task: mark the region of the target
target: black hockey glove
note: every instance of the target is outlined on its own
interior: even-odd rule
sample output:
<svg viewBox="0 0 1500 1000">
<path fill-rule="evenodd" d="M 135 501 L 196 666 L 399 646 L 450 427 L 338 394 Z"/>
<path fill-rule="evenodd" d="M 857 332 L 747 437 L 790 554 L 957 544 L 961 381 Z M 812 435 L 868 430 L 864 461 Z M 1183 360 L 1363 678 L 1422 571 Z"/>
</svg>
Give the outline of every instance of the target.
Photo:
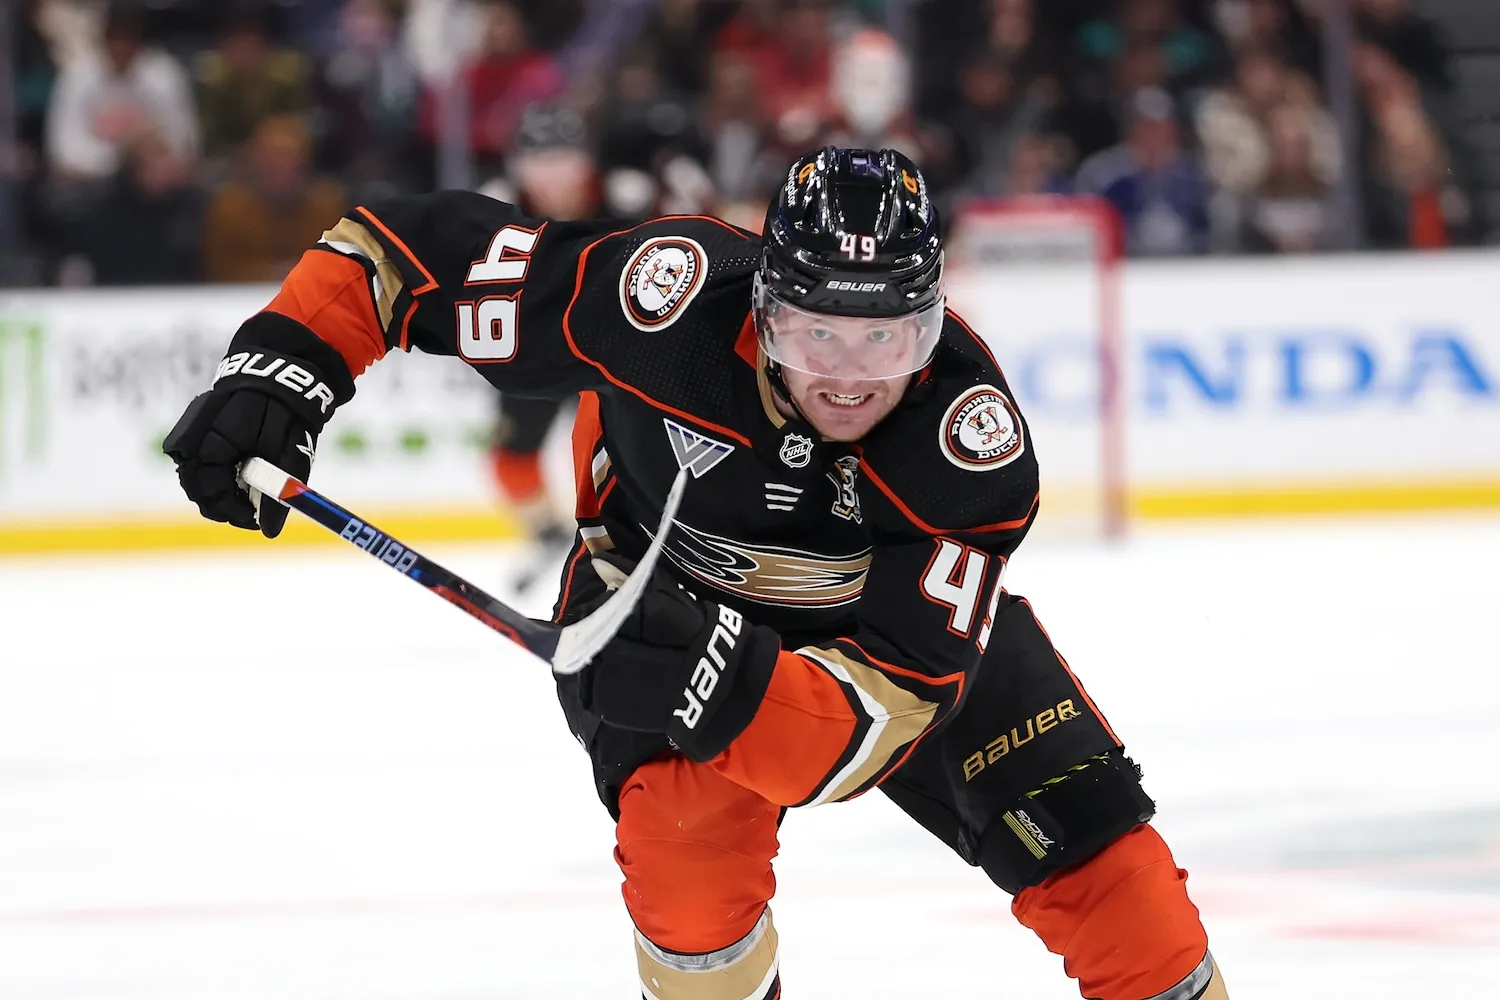
<svg viewBox="0 0 1500 1000">
<path fill-rule="evenodd" d="M 703 762 L 717 755 L 749 725 L 768 686 L 780 649 L 779 635 L 770 628 L 754 625 L 731 608 L 697 597 L 678 585 L 664 568 L 658 567 L 651 584 L 612 641 L 579 675 L 582 706 L 610 723 L 623 728 L 664 734 L 690 758 Z M 606 554 L 579 570 L 594 577 L 590 604 L 596 607 L 632 568 L 627 561 Z"/>
<path fill-rule="evenodd" d="M 310 472 L 317 437 L 336 407 L 354 396 L 354 383 L 338 352 L 305 329 L 283 317 L 263 313 L 249 320 L 236 335 L 218 368 L 212 388 L 191 402 L 163 443 L 163 451 L 175 461 L 181 487 L 206 518 L 276 537 L 285 523 L 287 508 L 268 500 L 260 505 L 259 519 L 246 491 L 237 482 L 238 467 L 250 457 L 262 457 L 304 481 Z"/>
</svg>

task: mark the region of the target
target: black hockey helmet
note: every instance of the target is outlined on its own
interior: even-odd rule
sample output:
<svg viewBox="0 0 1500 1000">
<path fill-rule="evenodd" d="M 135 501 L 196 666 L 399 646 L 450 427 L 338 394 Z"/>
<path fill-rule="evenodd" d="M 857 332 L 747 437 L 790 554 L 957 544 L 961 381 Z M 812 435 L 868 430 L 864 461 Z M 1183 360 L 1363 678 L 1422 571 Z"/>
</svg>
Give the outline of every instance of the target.
<svg viewBox="0 0 1500 1000">
<path fill-rule="evenodd" d="M 893 150 L 845 149 L 829 146 L 796 160 L 767 213 L 754 295 L 754 315 L 762 348 L 773 363 L 831 377 L 868 378 L 897 377 L 920 369 L 932 358 L 943 323 L 943 256 L 939 218 L 919 169 L 909 158 Z"/>
<path fill-rule="evenodd" d="M 511 144 L 512 153 L 523 153 L 551 149 L 586 149 L 588 145 L 588 133 L 583 117 L 576 111 L 565 106 L 538 103 L 527 106 L 524 111 Z"/>
</svg>

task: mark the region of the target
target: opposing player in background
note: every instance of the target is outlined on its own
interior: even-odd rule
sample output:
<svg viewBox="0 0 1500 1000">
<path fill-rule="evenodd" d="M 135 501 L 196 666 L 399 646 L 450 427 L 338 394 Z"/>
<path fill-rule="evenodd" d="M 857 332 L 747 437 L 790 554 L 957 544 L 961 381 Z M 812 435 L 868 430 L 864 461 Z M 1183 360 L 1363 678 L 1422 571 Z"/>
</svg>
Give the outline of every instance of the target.
<svg viewBox="0 0 1500 1000">
<path fill-rule="evenodd" d="M 570 419 L 575 407 L 556 397 L 534 397 L 510 389 L 499 395 L 490 459 L 494 483 L 525 531 L 531 546 L 508 581 L 515 590 L 526 591 L 542 575 L 550 574 L 566 555 L 577 527 L 558 509 L 549 488 L 542 460 L 542 449 L 558 419 Z M 533 105 L 523 115 L 507 159 L 507 176 L 480 188 L 483 193 L 515 204 L 529 216 L 566 222 L 601 216 L 600 180 L 588 150 L 585 125 L 579 113 L 564 107 Z"/>
<path fill-rule="evenodd" d="M 365 368 L 395 347 L 460 356 L 499 387 L 555 396 L 584 391 L 574 434 L 579 536 L 563 576 L 558 621 L 585 616 L 640 555 L 678 469 L 693 473 L 659 575 L 615 639 L 584 671 L 558 681 L 568 723 L 593 760 L 597 791 L 617 823 L 616 853 L 633 922 L 642 994 L 655 1000 L 765 1000 L 781 996 L 772 863 L 784 809 L 847 799 L 875 787 L 1013 897 L 1012 912 L 1059 955 L 1084 996 L 1101 1000 L 1223 1000 L 1227 996 L 1181 870 L 1150 822 L 1155 811 L 1123 746 L 1022 600 L 1002 587 L 1002 571 L 1037 514 L 1036 447 L 986 344 L 944 304 L 941 229 L 918 168 L 894 151 L 826 148 L 793 163 L 759 237 L 707 217 L 670 217 L 623 229 L 541 219 L 477 195 L 443 193 L 354 210 L 302 259 L 272 303 L 237 332 L 213 388 L 193 401 L 166 442 L 185 490 L 207 516 L 253 530 L 257 514 L 235 483 L 236 464 L 256 454 L 306 476 L 317 435 Z M 268 506 L 257 526 L 274 537 L 285 512 Z"/>
</svg>

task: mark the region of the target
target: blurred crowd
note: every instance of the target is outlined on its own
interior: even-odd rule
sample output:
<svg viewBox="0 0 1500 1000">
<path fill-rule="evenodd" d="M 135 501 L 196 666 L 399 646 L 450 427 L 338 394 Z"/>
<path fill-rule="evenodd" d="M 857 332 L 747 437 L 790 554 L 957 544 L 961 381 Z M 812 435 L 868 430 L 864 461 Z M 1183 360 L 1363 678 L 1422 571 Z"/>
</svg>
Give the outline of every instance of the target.
<svg viewBox="0 0 1500 1000">
<path fill-rule="evenodd" d="M 767 198 L 795 154 L 825 143 L 899 147 L 923 165 L 941 206 L 952 212 L 975 200 L 1036 195 L 1098 195 L 1116 206 L 1132 255 L 1302 252 L 1334 247 L 1353 229 L 1372 248 L 1433 248 L 1483 240 L 1479 168 L 1459 124 L 1448 58 L 1436 29 L 1405 0 L 1354 0 L 1352 163 L 1325 87 L 1321 0 L 402 0 L 17 0 L 11 20 L 15 152 L 0 163 L 10 196 L 1 217 L 5 283 L 78 285 L 277 280 L 347 205 L 393 193 L 464 183 L 545 216 L 634 219 L 662 213 L 711 213 L 757 229 Z M 1338 192 L 1357 191 L 1357 219 L 1338 214 Z"/>
</svg>

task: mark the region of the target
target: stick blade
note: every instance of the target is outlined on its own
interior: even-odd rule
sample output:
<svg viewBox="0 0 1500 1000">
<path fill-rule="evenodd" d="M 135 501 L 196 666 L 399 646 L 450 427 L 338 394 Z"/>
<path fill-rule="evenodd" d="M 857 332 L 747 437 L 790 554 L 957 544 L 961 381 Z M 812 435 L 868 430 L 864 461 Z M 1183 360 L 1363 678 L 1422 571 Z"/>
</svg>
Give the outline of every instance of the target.
<svg viewBox="0 0 1500 1000">
<path fill-rule="evenodd" d="M 552 663 L 553 673 L 561 675 L 575 674 L 588 664 L 610 641 L 633 610 L 649 583 L 680 504 L 688 477 L 688 470 L 680 469 L 667 496 L 662 517 L 654 538 L 634 570 L 620 587 L 601 607 L 585 618 L 562 629 Z"/>
</svg>

